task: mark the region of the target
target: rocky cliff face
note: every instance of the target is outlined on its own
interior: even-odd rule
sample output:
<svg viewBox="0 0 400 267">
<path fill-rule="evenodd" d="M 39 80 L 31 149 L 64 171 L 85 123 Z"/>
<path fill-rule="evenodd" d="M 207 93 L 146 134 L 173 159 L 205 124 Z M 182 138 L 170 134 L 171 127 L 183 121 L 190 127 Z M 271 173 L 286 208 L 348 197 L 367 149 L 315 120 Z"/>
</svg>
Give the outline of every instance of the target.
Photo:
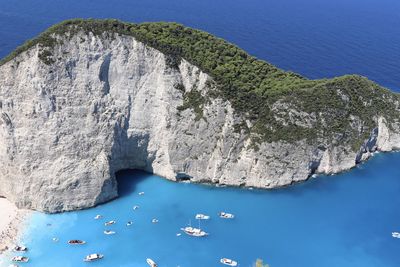
<svg viewBox="0 0 400 267">
<path fill-rule="evenodd" d="M 263 143 L 255 150 L 245 132 L 233 131 L 239 118 L 228 101 L 217 98 L 210 99 L 202 109 L 200 116 L 191 109 L 178 109 L 184 104 L 184 94 L 194 89 L 204 96 L 212 85 L 212 78 L 183 59 L 175 66 L 166 55 L 137 41 L 133 37 L 116 35 L 111 38 L 81 32 L 69 39 L 62 39 L 52 52 L 56 62 L 48 65 L 38 58 L 42 48 L 37 45 L 0 67 L 0 193 L 21 207 L 50 212 L 56 212 L 90 207 L 117 197 L 116 171 L 124 169 L 142 169 L 173 180 L 183 178 L 198 182 L 206 182 L 230 185 L 272 188 L 287 185 L 308 179 L 313 173 L 336 173 L 353 167 L 359 162 L 366 159 L 376 150 L 388 151 L 400 148 L 400 129 L 395 125 L 389 125 L 384 117 L 375 118 L 376 127 L 358 153 L 350 148 L 326 139 L 323 145 L 311 145 L 305 141 Z"/>
</svg>

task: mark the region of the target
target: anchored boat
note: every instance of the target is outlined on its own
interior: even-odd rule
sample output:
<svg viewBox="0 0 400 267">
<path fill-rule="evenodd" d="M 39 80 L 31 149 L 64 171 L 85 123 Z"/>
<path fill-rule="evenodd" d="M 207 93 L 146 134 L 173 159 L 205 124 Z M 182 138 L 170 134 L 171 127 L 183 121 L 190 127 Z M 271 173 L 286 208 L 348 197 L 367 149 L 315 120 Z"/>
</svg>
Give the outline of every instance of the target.
<svg viewBox="0 0 400 267">
<path fill-rule="evenodd" d="M 148 258 L 146 260 L 149 266 L 152 267 L 157 267 L 157 265 L 152 259 Z"/>
<path fill-rule="evenodd" d="M 20 256 L 16 256 L 12 258 L 12 261 L 15 262 L 21 262 L 25 263 L 29 261 L 29 258 L 28 257 Z"/>
<path fill-rule="evenodd" d="M 234 215 L 229 213 L 223 212 L 221 212 L 218 214 L 220 218 L 227 219 L 233 219 L 234 217 Z"/>
<path fill-rule="evenodd" d="M 83 260 L 83 261 L 88 262 L 94 261 L 98 260 L 103 259 L 104 255 L 100 254 L 96 254 L 98 253 L 95 254 L 91 254 L 86 256 Z"/>
<path fill-rule="evenodd" d="M 210 219 L 210 216 L 203 214 L 196 214 L 195 218 L 199 220 L 206 220 Z"/>
<path fill-rule="evenodd" d="M 69 239 L 68 244 L 75 245 L 82 245 L 86 243 L 85 241 L 81 240 L 70 240 Z"/>
<path fill-rule="evenodd" d="M 238 265 L 236 261 L 226 258 L 222 258 L 220 261 L 222 264 L 230 266 L 236 266 Z"/>
<path fill-rule="evenodd" d="M 188 235 L 196 237 L 203 237 L 208 235 L 208 233 L 204 231 L 200 228 L 200 219 L 199 221 L 199 228 L 195 228 L 191 226 L 191 223 L 189 223 L 189 226 L 180 229 L 182 230 L 182 231 Z"/>
<path fill-rule="evenodd" d="M 106 231 L 105 229 L 104 234 L 108 235 L 112 235 L 116 233 L 115 231 L 107 230 Z"/>
<path fill-rule="evenodd" d="M 105 225 L 106 226 L 112 225 L 116 223 L 116 221 L 114 220 L 113 220 L 106 222 Z"/>
<path fill-rule="evenodd" d="M 17 246 L 19 245 L 16 246 L 12 249 L 16 252 L 24 252 L 28 251 L 28 248 L 24 246 Z"/>
</svg>

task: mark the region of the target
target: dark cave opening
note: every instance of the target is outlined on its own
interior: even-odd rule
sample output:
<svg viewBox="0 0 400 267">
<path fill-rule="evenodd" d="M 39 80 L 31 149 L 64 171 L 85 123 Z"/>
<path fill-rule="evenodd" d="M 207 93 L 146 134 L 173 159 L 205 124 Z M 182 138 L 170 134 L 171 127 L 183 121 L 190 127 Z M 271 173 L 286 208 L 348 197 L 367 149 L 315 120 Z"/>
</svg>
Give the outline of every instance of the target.
<svg viewBox="0 0 400 267">
<path fill-rule="evenodd" d="M 152 173 L 146 172 L 142 170 L 134 169 L 124 169 L 126 170 L 121 170 L 115 173 L 116 177 L 118 191 L 118 195 L 119 197 L 123 197 L 128 195 L 135 191 L 137 184 L 144 180 L 145 179 L 153 175 Z"/>
</svg>

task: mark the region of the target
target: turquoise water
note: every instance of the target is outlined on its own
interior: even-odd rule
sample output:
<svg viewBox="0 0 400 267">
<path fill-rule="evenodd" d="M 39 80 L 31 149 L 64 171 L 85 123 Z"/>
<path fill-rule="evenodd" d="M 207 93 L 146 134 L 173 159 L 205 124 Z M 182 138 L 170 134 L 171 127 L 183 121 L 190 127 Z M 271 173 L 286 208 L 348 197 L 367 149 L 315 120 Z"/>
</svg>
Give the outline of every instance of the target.
<svg viewBox="0 0 400 267">
<path fill-rule="evenodd" d="M 162 266 L 198 267 L 219 266 L 219 257 L 230 257 L 247 267 L 257 258 L 263 258 L 273 267 L 358 267 L 385 267 L 400 266 L 400 241 L 391 237 L 392 230 L 400 231 L 400 167 L 400 153 L 376 155 L 373 160 L 349 172 L 336 176 L 322 177 L 288 188 L 271 191 L 248 190 L 173 183 L 158 177 L 138 172 L 125 172 L 121 178 L 122 198 L 90 210 L 54 215 L 34 213 L 22 241 L 31 248 L 28 254 L 32 261 L 24 266 L 34 267 L 105 266 L 109 267 L 146 266 L 145 259 L 150 256 Z M 400 91 L 400 1 L 396 0 L 154 0 L 95 0 L 22 0 L 16 1 L 0 0 L 0 57 L 4 56 L 27 39 L 33 37 L 51 25 L 62 20 L 76 17 L 113 18 L 136 22 L 151 21 L 175 21 L 213 33 L 238 45 L 250 53 L 287 70 L 292 70 L 311 78 L 331 77 L 348 73 L 362 74 L 396 91 Z M 176 236 L 180 228 L 187 224 L 197 212 L 207 213 L 213 218 L 201 225 L 210 235 L 202 240 L 185 236 Z M 105 228 L 103 222 L 92 219 L 97 214 L 105 215 L 104 220 L 117 219 L 117 224 L 108 228 L 118 232 L 113 236 L 107 236 L 102 233 Z M 87 253 L 98 252 L 105 254 L 104 261 L 86 264 L 81 261 Z M 216 217 L 216 213 L 222 210 L 230 211 L 238 217 L 227 222 Z M 88 244 L 78 247 L 68 246 L 65 241 L 76 238 L 87 240 Z M 131 227 L 124 226 L 129 219 L 135 221 Z M 150 223 L 154 217 L 160 220 L 158 224 Z M 133 205 L 140 205 L 140 209 L 133 212 Z M 59 238 L 59 243 L 52 242 L 53 237 Z M 145 196 L 138 196 L 139 191 L 145 191 Z M 8 260 L 1 255 L 0 260 Z"/>
<path fill-rule="evenodd" d="M 364 267 L 381 266 L 394 267 L 400 264 L 399 254 L 400 240 L 391 237 L 391 231 L 400 230 L 400 170 L 397 165 L 400 160 L 400 153 L 376 155 L 371 161 L 349 172 L 335 176 L 323 176 L 292 187 L 270 191 L 233 188 L 219 188 L 201 185 L 170 182 L 159 177 L 141 172 L 127 171 L 119 176 L 122 197 L 107 204 L 88 210 L 54 215 L 34 214 L 22 242 L 31 248 L 28 254 L 31 258 L 30 267 L 58 266 L 62 267 L 83 266 L 146 266 L 145 259 L 149 256 L 162 266 L 187 266 L 191 267 L 218 266 L 220 257 L 230 257 L 237 260 L 241 266 L 250 266 L 256 258 L 264 258 L 272 267 L 279 266 L 335 267 L 340 266 Z M 201 225 L 210 235 L 204 238 L 196 238 L 184 235 L 176 236 L 180 228 L 188 224 L 190 218 L 195 226 L 194 215 L 198 212 L 209 214 L 213 217 Z M 102 261 L 90 263 L 81 262 L 84 255 L 96 252 L 102 253 L 106 256 Z M 222 210 L 233 212 L 237 217 L 231 221 L 218 218 L 216 214 Z M 65 243 L 70 239 L 83 239 L 89 243 L 73 248 Z M 104 221 L 116 219 L 117 223 L 109 228 L 103 225 Z M 106 229 L 116 230 L 115 236 L 107 236 L 102 233 Z M 97 214 L 104 215 L 104 220 L 93 220 Z M 131 219 L 134 225 L 128 227 L 124 224 Z M 150 221 L 154 218 L 160 220 L 156 225 Z M 59 243 L 52 242 L 53 237 L 59 238 Z M 132 210 L 134 205 L 140 205 L 139 210 Z M 137 195 L 143 191 L 144 195 Z"/>
</svg>

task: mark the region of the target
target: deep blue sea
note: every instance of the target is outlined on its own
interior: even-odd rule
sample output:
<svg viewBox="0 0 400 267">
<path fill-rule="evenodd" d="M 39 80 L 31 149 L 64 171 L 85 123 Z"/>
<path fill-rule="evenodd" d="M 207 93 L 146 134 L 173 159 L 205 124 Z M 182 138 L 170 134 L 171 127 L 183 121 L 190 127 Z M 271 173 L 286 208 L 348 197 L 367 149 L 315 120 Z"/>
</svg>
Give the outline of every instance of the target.
<svg viewBox="0 0 400 267">
<path fill-rule="evenodd" d="M 119 177 L 122 198 L 89 210 L 53 215 L 35 213 L 29 221 L 21 242 L 30 247 L 29 256 L 32 260 L 23 266 L 42 267 L 75 267 L 82 266 L 127 267 L 146 266 L 145 258 L 150 257 L 162 266 L 198 267 L 221 266 L 219 259 L 224 256 L 237 260 L 240 266 L 250 267 L 258 257 L 274 267 L 400 267 L 400 239 L 391 238 L 391 231 L 400 231 L 400 153 L 377 154 L 371 161 L 341 175 L 320 177 L 292 187 L 271 191 L 224 188 L 170 182 L 158 177 L 140 172 L 124 172 Z M 65 19 L 78 17 L 113 18 L 134 22 L 155 21 L 174 21 L 210 32 L 239 46 L 251 54 L 268 61 L 285 70 L 292 70 L 310 78 L 332 77 L 352 73 L 361 74 L 395 91 L 400 91 L 400 0 L 165 0 L 17 0 L 0 0 L 0 57 L 5 56 L 25 40 L 33 37 L 51 25 Z M 201 225 L 210 235 L 203 239 L 192 238 L 186 235 L 176 236 L 180 228 L 192 221 L 193 226 L 198 226 L 193 217 L 199 211 L 213 216 Z M 81 258 L 92 252 L 102 252 L 106 257 L 100 262 L 84 264 Z M 233 212 L 237 217 L 231 221 L 221 220 L 215 215 L 222 210 Z M 66 241 L 74 238 L 87 240 L 88 244 L 78 247 L 67 246 Z M 111 227 L 104 227 L 104 221 L 114 219 L 118 222 Z M 116 230 L 116 235 L 107 236 L 102 233 L 106 229 Z M 0 255 L 0 266 L 8 266 L 8 259 Z M 92 218 L 101 213 L 105 219 L 97 221 Z M 134 225 L 128 227 L 124 224 L 131 219 Z M 151 223 L 152 218 L 158 218 L 159 224 Z M 141 206 L 136 212 L 131 208 L 135 205 Z M 137 194 L 142 191 L 146 192 L 142 197 Z M 60 242 L 51 241 L 56 236 Z"/>
</svg>

